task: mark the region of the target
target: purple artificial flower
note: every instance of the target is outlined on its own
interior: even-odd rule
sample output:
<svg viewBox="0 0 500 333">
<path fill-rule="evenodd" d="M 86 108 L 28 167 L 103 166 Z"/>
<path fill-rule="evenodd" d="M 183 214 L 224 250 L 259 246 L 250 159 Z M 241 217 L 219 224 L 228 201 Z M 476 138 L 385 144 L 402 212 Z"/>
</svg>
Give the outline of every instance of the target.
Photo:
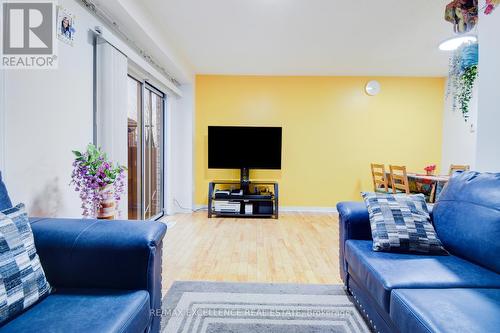
<svg viewBox="0 0 500 333">
<path fill-rule="evenodd" d="M 74 152 L 76 159 L 72 164 L 74 168 L 71 174 L 72 179 L 70 184 L 74 185 L 75 191 L 79 193 L 82 204 L 83 215 L 88 218 L 96 217 L 98 209 L 101 207 L 101 203 L 104 199 L 104 194 L 102 190 L 108 185 L 112 185 L 112 194 L 116 202 L 120 201 L 121 195 L 125 189 L 125 167 L 118 165 L 114 168 L 112 163 L 107 160 L 106 156 L 101 149 L 89 144 L 85 153 Z"/>
</svg>

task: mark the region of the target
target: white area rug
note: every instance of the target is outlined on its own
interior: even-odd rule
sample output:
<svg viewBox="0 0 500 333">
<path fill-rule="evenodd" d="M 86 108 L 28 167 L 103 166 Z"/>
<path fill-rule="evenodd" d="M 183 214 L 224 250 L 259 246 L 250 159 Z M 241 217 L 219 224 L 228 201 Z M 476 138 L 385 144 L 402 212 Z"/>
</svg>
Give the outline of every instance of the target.
<svg viewBox="0 0 500 333">
<path fill-rule="evenodd" d="M 307 333 L 370 332 L 369 328 L 355 307 L 350 296 L 346 294 L 342 286 L 338 285 L 263 284 L 245 283 L 186 282 L 175 282 L 163 300 L 162 309 L 162 333 L 190 332 L 205 333 L 254 333 L 261 332 L 284 333 Z"/>
</svg>

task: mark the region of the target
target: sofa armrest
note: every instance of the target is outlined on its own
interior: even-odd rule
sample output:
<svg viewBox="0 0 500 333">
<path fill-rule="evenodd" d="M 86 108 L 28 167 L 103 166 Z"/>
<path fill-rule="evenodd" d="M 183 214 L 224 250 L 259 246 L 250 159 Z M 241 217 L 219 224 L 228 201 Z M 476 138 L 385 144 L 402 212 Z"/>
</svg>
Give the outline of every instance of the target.
<svg viewBox="0 0 500 333">
<path fill-rule="evenodd" d="M 371 240 L 371 230 L 368 211 L 364 203 L 362 202 L 341 202 L 337 204 L 337 208 L 339 215 L 339 248 L 340 272 L 342 280 L 347 284 L 347 262 L 345 261 L 344 252 L 345 242 L 350 239 L 367 240 Z"/>
<path fill-rule="evenodd" d="M 151 309 L 159 309 L 161 305 L 161 270 L 162 240 L 167 229 L 164 224 L 157 222 L 133 221 L 113 221 L 49 218 L 51 219 L 30 219 L 35 241 L 35 245 L 48 280 L 51 285 L 56 288 L 84 288 L 146 290 L 150 293 Z M 159 319 L 153 319 L 153 326 L 159 326 Z M 157 327 L 152 327 L 152 331 L 157 331 Z"/>
</svg>

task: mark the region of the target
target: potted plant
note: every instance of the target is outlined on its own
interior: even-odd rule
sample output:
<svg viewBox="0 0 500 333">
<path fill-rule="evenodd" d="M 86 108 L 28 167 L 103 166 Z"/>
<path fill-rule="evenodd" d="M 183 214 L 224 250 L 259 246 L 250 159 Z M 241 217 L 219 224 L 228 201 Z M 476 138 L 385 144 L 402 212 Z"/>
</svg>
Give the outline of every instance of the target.
<svg viewBox="0 0 500 333">
<path fill-rule="evenodd" d="M 436 171 L 436 165 L 434 164 L 432 164 L 427 166 L 423 169 L 425 170 L 427 175 L 430 176 L 430 175 L 434 175 L 435 169 Z"/>
<path fill-rule="evenodd" d="M 82 201 L 83 216 L 88 218 L 111 219 L 115 218 L 117 205 L 120 200 L 120 195 L 124 192 L 125 167 L 117 164 L 113 164 L 102 150 L 90 143 L 85 152 L 73 151 L 75 158 L 73 165 L 72 179 L 71 183 L 79 194 Z"/>
</svg>

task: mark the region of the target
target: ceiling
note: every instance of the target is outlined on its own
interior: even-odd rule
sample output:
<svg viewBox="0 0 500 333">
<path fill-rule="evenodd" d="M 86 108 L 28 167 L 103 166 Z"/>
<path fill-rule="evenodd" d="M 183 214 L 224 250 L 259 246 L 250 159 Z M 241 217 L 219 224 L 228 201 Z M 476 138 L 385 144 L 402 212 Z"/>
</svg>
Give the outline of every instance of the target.
<svg viewBox="0 0 500 333">
<path fill-rule="evenodd" d="M 443 19 L 445 5 L 451 0 L 386 0 L 382 1 L 364 0 L 353 1 L 326 0 L 143 0 L 142 4 L 149 13 L 152 24 L 166 34 L 177 50 L 197 74 L 298 75 L 443 76 L 447 74 L 448 54 L 438 51 L 437 44 L 452 35 L 452 26 Z"/>
</svg>

